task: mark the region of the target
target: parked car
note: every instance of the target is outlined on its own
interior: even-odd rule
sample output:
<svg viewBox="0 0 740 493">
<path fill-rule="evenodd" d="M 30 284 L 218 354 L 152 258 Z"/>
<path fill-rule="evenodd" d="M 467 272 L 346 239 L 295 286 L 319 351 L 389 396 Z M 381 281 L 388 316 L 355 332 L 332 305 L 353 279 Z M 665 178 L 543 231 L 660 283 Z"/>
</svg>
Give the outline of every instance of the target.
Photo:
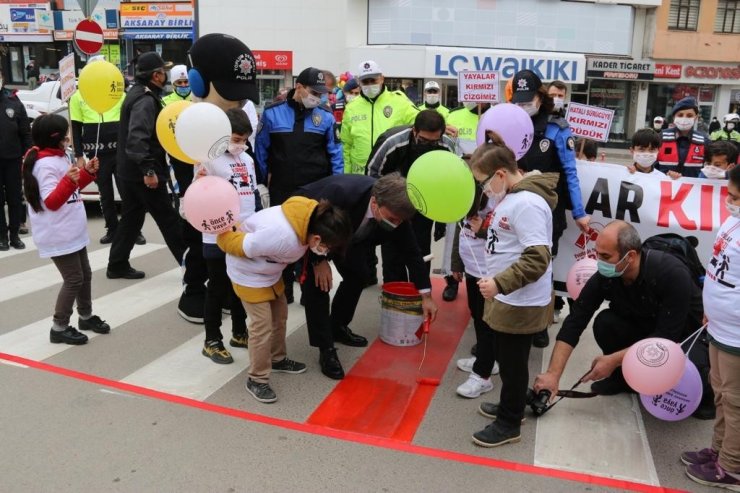
<svg viewBox="0 0 740 493">
<path fill-rule="evenodd" d="M 68 106 L 61 98 L 61 84 L 59 80 L 43 82 L 35 90 L 17 90 L 17 96 L 24 105 L 26 109 L 29 119 L 32 121 L 39 116 L 48 113 L 57 113 L 68 119 Z"/>
</svg>

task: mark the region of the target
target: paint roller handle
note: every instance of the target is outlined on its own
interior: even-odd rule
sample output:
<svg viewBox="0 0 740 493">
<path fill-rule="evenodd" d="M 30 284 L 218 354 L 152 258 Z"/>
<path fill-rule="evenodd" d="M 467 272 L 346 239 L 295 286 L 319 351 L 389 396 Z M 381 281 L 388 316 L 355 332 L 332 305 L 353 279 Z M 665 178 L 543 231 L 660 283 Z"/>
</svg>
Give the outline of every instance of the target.
<svg viewBox="0 0 740 493">
<path fill-rule="evenodd" d="M 431 319 L 429 318 L 425 318 L 422 324 L 422 331 L 424 334 L 428 334 L 430 329 Z"/>
</svg>

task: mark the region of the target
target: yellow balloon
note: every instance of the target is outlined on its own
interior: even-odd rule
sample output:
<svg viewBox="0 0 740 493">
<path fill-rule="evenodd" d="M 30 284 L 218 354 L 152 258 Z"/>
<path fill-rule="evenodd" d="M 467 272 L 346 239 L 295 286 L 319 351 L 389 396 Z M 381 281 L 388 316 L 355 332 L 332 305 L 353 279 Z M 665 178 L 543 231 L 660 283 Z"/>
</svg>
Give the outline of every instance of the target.
<svg viewBox="0 0 740 493">
<path fill-rule="evenodd" d="M 182 112 L 188 107 L 193 104 L 191 101 L 184 100 L 171 103 L 164 107 L 159 114 L 156 123 L 156 133 L 159 141 L 163 148 L 172 156 L 178 160 L 190 164 L 196 163 L 182 151 L 177 143 L 175 136 L 175 128 L 177 119 Z"/>
<path fill-rule="evenodd" d="M 114 107 L 124 95 L 124 83 L 123 76 L 119 69 L 111 63 L 103 60 L 99 60 L 88 64 L 80 73 L 78 83 L 78 87 L 82 97 L 89 107 L 101 114 L 104 113 Z"/>
</svg>

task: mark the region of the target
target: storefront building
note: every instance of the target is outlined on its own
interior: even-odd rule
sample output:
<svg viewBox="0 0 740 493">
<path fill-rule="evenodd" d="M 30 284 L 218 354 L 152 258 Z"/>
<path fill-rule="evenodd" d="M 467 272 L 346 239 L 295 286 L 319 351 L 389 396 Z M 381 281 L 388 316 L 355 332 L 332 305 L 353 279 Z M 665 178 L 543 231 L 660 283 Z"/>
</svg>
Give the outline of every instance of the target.
<svg viewBox="0 0 740 493">
<path fill-rule="evenodd" d="M 655 80 L 650 84 L 646 116 L 646 120 L 650 121 L 656 116 L 670 116 L 673 107 L 677 101 L 686 96 L 692 96 L 696 98 L 700 109 L 700 116 L 707 125 L 713 117 L 717 117 L 720 121 L 725 114 L 737 111 L 740 104 L 738 97 L 740 93 L 740 64 L 716 63 L 667 60 L 656 63 Z"/>
<path fill-rule="evenodd" d="M 265 104 L 269 104 L 278 94 L 280 89 L 286 87 L 292 87 L 293 51 L 275 51 L 253 50 L 253 53 L 257 68 L 257 81 L 260 98 L 260 103 L 258 109 L 260 113 Z"/>
<path fill-rule="evenodd" d="M 90 18 L 100 26 L 103 31 L 104 43 L 99 53 L 109 61 L 121 69 L 121 51 L 119 41 L 118 9 L 110 9 L 96 8 L 91 14 Z M 63 55 L 73 51 L 74 30 L 78 23 L 85 19 L 85 15 L 79 10 L 58 10 L 53 12 L 54 18 L 54 30 L 53 35 L 57 52 Z M 76 58 L 78 68 L 84 65 L 84 60 L 79 60 L 80 54 L 78 51 Z"/>
<path fill-rule="evenodd" d="M 54 24 L 49 2 L 21 2 L 0 4 L 0 56 L 4 77 L 5 84 L 22 85 L 27 84 L 26 67 L 33 58 L 42 75 L 56 71 L 60 55 L 54 50 L 53 35 Z"/>
<path fill-rule="evenodd" d="M 187 60 L 187 53 L 192 44 L 193 36 L 193 9 L 190 2 L 169 2 L 137 3 L 121 3 L 120 10 L 121 42 L 123 46 L 122 63 L 128 74 L 133 76 L 133 65 L 129 62 L 139 54 L 150 51 L 158 52 L 165 60 L 178 64 L 185 64 Z"/>
</svg>

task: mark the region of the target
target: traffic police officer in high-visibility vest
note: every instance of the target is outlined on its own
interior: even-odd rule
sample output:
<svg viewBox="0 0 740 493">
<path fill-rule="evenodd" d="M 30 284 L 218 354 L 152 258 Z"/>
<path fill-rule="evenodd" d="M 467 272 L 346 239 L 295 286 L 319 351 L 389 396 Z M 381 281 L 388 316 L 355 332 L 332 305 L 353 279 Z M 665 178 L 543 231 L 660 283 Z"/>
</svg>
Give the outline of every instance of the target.
<svg viewBox="0 0 740 493">
<path fill-rule="evenodd" d="M 675 127 L 664 129 L 661 134 L 662 143 L 658 156 L 658 170 L 675 179 L 681 176 L 692 177 L 698 177 L 704 163 L 705 148 L 709 143 L 709 136 L 704 133 L 694 129 L 699 111 L 697 100 L 693 97 L 686 97 L 677 102 L 672 111 L 672 116 Z"/>
<path fill-rule="evenodd" d="M 428 109 L 435 110 L 442 115 L 442 117 L 446 120 L 449 115 L 450 111 L 449 109 L 441 104 L 441 90 L 439 84 L 435 81 L 428 81 L 424 87 L 424 103 L 418 106 L 419 110 L 424 110 Z"/>
<path fill-rule="evenodd" d="M 357 76 L 362 90 L 361 96 L 346 105 L 340 134 L 343 147 L 345 173 L 364 174 L 367 161 L 373 146 L 380 135 L 392 127 L 404 125 L 412 125 L 419 111 L 402 91 L 389 91 L 384 84 L 384 77 L 381 69 L 376 62 L 369 60 L 359 64 Z"/>
<path fill-rule="evenodd" d="M 167 105 L 174 102 L 184 100 L 191 101 L 192 97 L 187 71 L 187 67 L 184 65 L 174 65 L 170 72 L 170 79 L 172 82 L 173 92 L 162 98 L 164 104 Z"/>
<path fill-rule="evenodd" d="M 456 128 L 458 133 L 457 137 L 459 150 L 462 152 L 463 158 L 469 158 L 477 147 L 476 138 L 477 128 L 480 117 L 490 106 L 490 103 L 484 103 L 466 102 L 461 106 L 450 111 L 449 115 L 446 119 L 447 124 Z"/>
<path fill-rule="evenodd" d="M 101 115 L 87 105 L 78 89 L 71 97 L 69 103 L 69 111 L 72 128 L 72 136 L 74 151 L 78 166 L 84 166 L 85 156 L 89 158 L 97 156 L 100 164 L 96 180 L 100 198 L 100 204 L 105 223 L 106 233 L 100 240 L 100 244 L 108 244 L 112 242 L 118 223 L 118 217 L 115 205 L 114 184 L 116 165 L 116 156 L 121 109 L 124 98 L 121 98 L 115 106 Z M 141 245 L 147 243 L 140 231 L 134 243 Z M 91 58 L 87 63 L 92 63 L 105 58 L 96 56 Z"/>
<path fill-rule="evenodd" d="M 571 209 L 573 219 L 578 227 L 584 232 L 588 232 L 590 219 L 585 210 L 581 196 L 580 185 L 576 169 L 575 142 L 568 124 L 564 118 L 553 114 L 554 102 L 538 76 L 530 70 L 521 70 L 512 78 L 512 101 L 529 114 L 532 119 L 534 130 L 533 141 L 530 148 L 524 156 L 518 160 L 518 167 L 526 172 L 537 170 L 543 172 L 557 172 L 560 176 L 557 188 L 558 202 L 553 212 L 553 224 L 552 253 L 554 257 L 557 253 L 559 240 L 566 228 L 566 208 Z M 546 347 L 549 343 L 547 329 L 543 327 L 543 331 L 534 335 L 533 343 L 534 347 Z M 557 299 L 555 309 L 563 307 L 563 299 Z"/>
<path fill-rule="evenodd" d="M 723 140 L 731 141 L 740 148 L 740 133 L 737 129 L 740 122 L 740 116 L 736 113 L 731 113 L 723 116 L 724 127 L 711 133 L 710 138 L 712 141 Z"/>
</svg>

